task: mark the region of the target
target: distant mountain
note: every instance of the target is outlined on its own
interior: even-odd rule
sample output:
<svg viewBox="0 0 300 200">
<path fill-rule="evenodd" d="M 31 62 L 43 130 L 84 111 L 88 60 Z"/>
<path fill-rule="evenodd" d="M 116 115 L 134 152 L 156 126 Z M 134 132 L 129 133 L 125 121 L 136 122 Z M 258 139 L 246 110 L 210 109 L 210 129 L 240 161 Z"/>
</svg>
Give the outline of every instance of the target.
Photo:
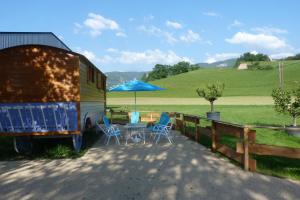
<svg viewBox="0 0 300 200">
<path fill-rule="evenodd" d="M 229 59 L 222 61 L 220 61 L 212 63 L 201 63 L 195 64 L 201 67 L 207 68 L 214 67 L 233 67 L 237 59 L 238 58 L 232 58 L 234 59 Z"/>
<path fill-rule="evenodd" d="M 113 72 L 109 72 L 105 73 L 107 77 L 107 88 L 109 88 L 115 85 L 117 85 L 126 81 L 132 80 L 135 79 L 141 79 L 141 78 L 145 72 L 119 72 L 115 71 Z"/>
</svg>

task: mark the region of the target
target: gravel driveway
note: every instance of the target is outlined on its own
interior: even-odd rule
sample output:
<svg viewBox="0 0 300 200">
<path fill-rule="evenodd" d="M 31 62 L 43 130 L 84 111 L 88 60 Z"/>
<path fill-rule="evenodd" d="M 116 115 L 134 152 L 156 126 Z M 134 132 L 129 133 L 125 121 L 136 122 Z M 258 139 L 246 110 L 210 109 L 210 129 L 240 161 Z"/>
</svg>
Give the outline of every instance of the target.
<svg viewBox="0 0 300 200">
<path fill-rule="evenodd" d="M 286 180 L 244 171 L 225 160 L 217 157 L 204 147 L 174 132 L 175 145 L 171 145 L 164 141 L 157 145 L 151 144 L 131 144 L 118 146 L 114 144 L 105 146 L 101 140 L 82 157 L 78 159 L 46 160 L 30 161 L 12 161 L 0 162 L 0 199 L 92 199 L 198 199 L 221 199 L 225 200 L 242 199 L 260 199 L 265 200 L 288 199 L 295 200 L 300 199 L 300 182 Z"/>
</svg>

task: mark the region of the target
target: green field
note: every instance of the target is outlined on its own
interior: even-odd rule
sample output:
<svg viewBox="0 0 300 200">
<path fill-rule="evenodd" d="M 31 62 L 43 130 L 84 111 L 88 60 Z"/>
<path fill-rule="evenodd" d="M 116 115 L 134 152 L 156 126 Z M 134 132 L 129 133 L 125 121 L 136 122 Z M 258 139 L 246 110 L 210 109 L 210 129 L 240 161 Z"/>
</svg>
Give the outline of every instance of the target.
<svg viewBox="0 0 300 200">
<path fill-rule="evenodd" d="M 279 85 L 278 81 L 279 77 L 277 68 L 278 62 L 264 62 L 260 64 L 272 65 L 274 66 L 274 70 L 239 70 L 231 68 L 222 68 L 202 69 L 158 80 L 150 82 L 166 89 L 165 91 L 147 92 L 139 92 L 137 96 L 148 97 L 175 97 L 179 98 L 198 97 L 195 91 L 198 87 L 203 87 L 207 84 L 217 82 L 225 83 L 224 96 L 270 96 L 273 89 Z M 289 89 L 296 88 L 297 85 L 300 85 L 300 61 L 284 61 L 284 81 L 285 87 Z M 132 93 L 126 92 L 117 92 L 113 93 L 108 93 L 108 97 L 132 97 Z"/>
<path fill-rule="evenodd" d="M 291 119 L 286 116 L 277 114 L 274 110 L 273 106 L 239 106 L 231 105 L 229 106 L 216 106 L 216 110 L 221 111 L 221 120 L 233 123 L 237 123 L 243 125 L 264 125 L 281 126 L 291 124 Z M 281 177 L 285 177 L 300 180 L 300 160 L 284 158 L 272 156 L 254 156 L 257 161 L 258 172 Z M 260 129 L 256 128 L 256 143 L 263 144 L 287 147 L 300 148 L 300 138 L 287 135 L 285 132 L 265 129 Z M 161 111 L 173 112 L 173 111 L 196 115 L 205 116 L 206 111 L 209 110 L 209 106 L 197 106 L 193 105 L 175 106 L 173 105 L 169 106 L 165 105 L 161 106 L 157 105 L 152 106 L 137 106 L 137 110 L 142 111 L 152 111 L 163 112 Z M 230 146 L 235 146 L 235 138 L 225 137 L 222 141 Z M 200 143 L 208 147 L 210 147 L 211 142 L 209 138 L 203 137 L 200 141 Z M 118 107 L 114 107 L 115 110 L 124 110 L 129 111 L 133 110 L 133 106 L 120 106 Z M 203 124 L 208 124 L 205 120 Z"/>
</svg>

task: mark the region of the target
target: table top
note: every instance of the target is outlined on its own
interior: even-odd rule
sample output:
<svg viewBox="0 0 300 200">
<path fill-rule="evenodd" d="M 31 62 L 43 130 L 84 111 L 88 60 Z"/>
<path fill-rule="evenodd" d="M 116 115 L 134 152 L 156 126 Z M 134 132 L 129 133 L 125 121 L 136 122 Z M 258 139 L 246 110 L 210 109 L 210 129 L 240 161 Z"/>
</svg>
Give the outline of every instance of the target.
<svg viewBox="0 0 300 200">
<path fill-rule="evenodd" d="M 146 128 L 147 126 L 147 124 L 143 123 L 137 123 L 135 124 L 129 123 L 127 124 L 123 127 L 128 128 Z"/>
</svg>

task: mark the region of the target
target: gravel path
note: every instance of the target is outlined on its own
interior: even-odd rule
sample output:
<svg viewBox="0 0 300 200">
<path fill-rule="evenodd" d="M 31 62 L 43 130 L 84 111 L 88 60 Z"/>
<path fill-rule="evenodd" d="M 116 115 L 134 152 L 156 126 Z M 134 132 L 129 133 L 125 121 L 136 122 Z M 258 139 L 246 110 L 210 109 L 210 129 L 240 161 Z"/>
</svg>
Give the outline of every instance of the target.
<svg viewBox="0 0 300 200">
<path fill-rule="evenodd" d="M 14 161 L 0 162 L 0 199 L 92 199 L 198 199 L 212 200 L 217 199 L 229 200 L 238 199 L 258 199 L 265 200 L 288 199 L 295 200 L 300 199 L 300 182 L 286 180 L 244 171 L 225 160 L 217 157 L 204 147 L 193 142 L 174 132 L 175 145 L 171 145 L 162 140 L 160 145 L 148 144 L 110 145 L 104 146 L 101 140 L 81 158 L 77 159 L 26 161 Z"/>
</svg>

